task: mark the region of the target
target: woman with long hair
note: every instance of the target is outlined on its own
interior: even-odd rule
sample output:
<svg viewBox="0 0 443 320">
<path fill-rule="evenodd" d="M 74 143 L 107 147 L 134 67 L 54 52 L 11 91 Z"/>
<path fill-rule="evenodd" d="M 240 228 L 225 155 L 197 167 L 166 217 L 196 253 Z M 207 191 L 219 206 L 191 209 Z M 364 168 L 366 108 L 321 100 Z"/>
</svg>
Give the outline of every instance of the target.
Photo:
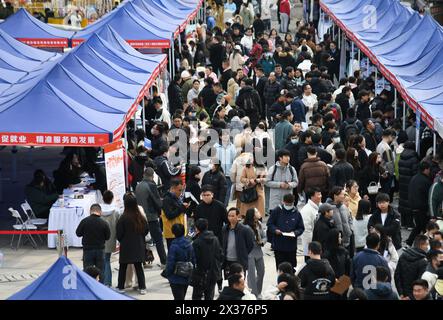
<svg viewBox="0 0 443 320">
<path fill-rule="evenodd" d="M 277 287 L 279 291 L 275 298 L 277 300 L 302 300 L 302 296 L 298 277 L 293 274 L 283 273 L 278 276 L 277 281 Z"/>
<path fill-rule="evenodd" d="M 362 168 L 359 161 L 358 157 L 358 153 L 356 149 L 352 147 L 350 147 L 347 149 L 346 156 L 346 161 L 352 165 L 354 170 L 354 179 L 357 181 L 359 181 L 360 177 L 360 173 Z"/>
<path fill-rule="evenodd" d="M 362 170 L 361 174 L 360 185 L 361 195 L 367 195 L 371 201 L 372 209 L 375 210 L 376 208 L 376 203 L 375 198 L 378 193 L 369 193 L 368 188 L 370 186 L 382 186 L 385 182 L 388 177 L 386 171 L 381 164 L 382 158 L 380 154 L 376 152 L 372 152 L 369 157 L 367 166 Z"/>
<path fill-rule="evenodd" d="M 146 289 L 145 278 L 142 264 L 145 260 L 145 237 L 148 233 L 149 230 L 147 221 L 140 209 L 137 203 L 137 199 L 133 193 L 129 192 L 123 196 L 124 207 L 124 211 L 117 224 L 117 238 L 120 243 L 119 267 L 118 284 L 118 291 L 123 293 L 126 276 L 126 272 L 128 264 L 133 264 L 135 268 L 138 282 L 138 288 L 141 294 L 146 294 Z"/>
<path fill-rule="evenodd" d="M 387 262 L 391 272 L 391 279 L 395 278 L 394 277 L 394 272 L 396 268 L 399 258 L 399 256 L 391 238 L 387 235 L 384 226 L 380 224 L 377 224 L 369 231 L 377 233 L 380 237 L 380 245 L 378 250 L 380 254 L 384 257 Z"/>
<path fill-rule="evenodd" d="M 260 212 L 255 208 L 251 208 L 246 211 L 246 213 L 244 221 L 244 225 L 248 226 L 253 231 L 254 235 L 254 245 L 253 250 L 249 253 L 248 260 L 248 271 L 247 276 L 248 286 L 253 294 L 260 299 L 263 287 L 263 282 L 265 271 L 265 267 L 262 248 L 266 242 L 266 234 L 264 230 L 263 226 L 260 220 L 262 218 Z"/>
<path fill-rule="evenodd" d="M 371 202 L 365 199 L 363 199 L 358 202 L 358 208 L 356 216 L 353 218 L 353 222 L 355 242 L 356 251 L 357 253 L 363 250 L 366 244 L 366 237 L 368 234 L 368 228 L 367 228 L 371 212 Z"/>
<path fill-rule="evenodd" d="M 358 160 L 360 164 L 361 168 L 365 168 L 367 164 L 368 160 L 368 153 L 366 147 L 366 141 L 363 135 L 354 135 L 350 137 L 349 146 L 353 146 L 357 151 L 358 155 Z"/>
<path fill-rule="evenodd" d="M 349 196 L 349 209 L 353 218 L 357 215 L 359 201 L 361 200 L 361 197 L 358 190 L 359 190 L 359 186 L 356 180 L 352 180 L 347 181 L 345 186 L 346 190 L 346 195 Z"/>
</svg>

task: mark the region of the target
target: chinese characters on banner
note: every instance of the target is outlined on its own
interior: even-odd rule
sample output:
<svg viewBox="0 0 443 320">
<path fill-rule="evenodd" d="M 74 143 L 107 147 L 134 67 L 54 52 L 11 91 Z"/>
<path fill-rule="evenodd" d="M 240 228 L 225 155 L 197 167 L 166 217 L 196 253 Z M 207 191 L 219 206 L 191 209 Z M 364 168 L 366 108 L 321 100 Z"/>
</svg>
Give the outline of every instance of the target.
<svg viewBox="0 0 443 320">
<path fill-rule="evenodd" d="M 105 134 L 104 135 L 98 134 L 47 134 L 43 133 L 39 134 L 17 133 L 0 133 L 0 145 L 34 145 L 57 146 L 102 146 L 109 142 L 109 136 Z"/>
<path fill-rule="evenodd" d="M 125 181 L 124 158 L 123 145 L 122 140 L 118 140 L 114 142 L 104 146 L 105 156 L 105 164 L 108 190 L 113 191 L 115 204 L 123 213 L 124 206 L 123 201 L 123 197 L 126 191 Z"/>
</svg>

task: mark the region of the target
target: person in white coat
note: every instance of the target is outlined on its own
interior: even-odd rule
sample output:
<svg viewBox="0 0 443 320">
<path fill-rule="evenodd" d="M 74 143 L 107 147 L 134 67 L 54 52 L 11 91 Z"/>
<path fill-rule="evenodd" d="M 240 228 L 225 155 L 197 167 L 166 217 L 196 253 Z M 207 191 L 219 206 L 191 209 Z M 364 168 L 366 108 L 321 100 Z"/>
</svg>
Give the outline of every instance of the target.
<svg viewBox="0 0 443 320">
<path fill-rule="evenodd" d="M 322 198 L 322 194 L 320 188 L 309 188 L 306 192 L 306 197 L 308 201 L 304 207 L 300 211 L 305 229 L 304 233 L 301 235 L 303 250 L 303 254 L 305 257 L 305 262 L 309 259 L 308 252 L 308 246 L 311 241 L 312 243 L 313 231 L 314 227 L 317 220 L 319 206 L 320 206 Z"/>
</svg>

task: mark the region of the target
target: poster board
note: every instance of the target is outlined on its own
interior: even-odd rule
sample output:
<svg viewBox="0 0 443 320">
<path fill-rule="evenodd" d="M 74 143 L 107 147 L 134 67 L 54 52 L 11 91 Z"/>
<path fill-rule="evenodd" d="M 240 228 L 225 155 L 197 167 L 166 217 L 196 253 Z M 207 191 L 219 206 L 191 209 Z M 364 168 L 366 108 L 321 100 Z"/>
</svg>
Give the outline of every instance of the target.
<svg viewBox="0 0 443 320">
<path fill-rule="evenodd" d="M 118 140 L 114 142 L 104 146 L 105 158 L 105 162 L 107 185 L 108 190 L 112 191 L 114 195 L 114 203 L 116 207 L 120 209 L 120 212 L 123 212 L 124 206 L 123 201 L 123 197 L 126 191 L 125 180 L 124 158 L 123 145 L 122 140 Z"/>
</svg>

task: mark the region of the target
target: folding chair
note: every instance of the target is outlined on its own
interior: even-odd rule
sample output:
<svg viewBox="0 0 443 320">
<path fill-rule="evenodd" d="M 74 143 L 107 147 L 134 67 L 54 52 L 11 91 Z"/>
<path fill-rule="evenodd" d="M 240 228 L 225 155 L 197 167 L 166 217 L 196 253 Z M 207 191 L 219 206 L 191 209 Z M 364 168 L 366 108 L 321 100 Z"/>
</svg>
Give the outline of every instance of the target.
<svg viewBox="0 0 443 320">
<path fill-rule="evenodd" d="M 44 227 L 48 224 L 47 223 L 48 219 L 42 219 L 36 218 L 36 217 L 32 209 L 27 201 L 25 199 L 25 202 L 21 204 L 21 207 L 25 215 L 25 220 L 26 218 L 25 224 L 29 224 L 34 225 L 38 228 L 36 229 L 43 229 L 41 230 L 48 229 Z M 41 243 L 44 243 L 42 237 L 39 235 L 37 235 Z"/>
<path fill-rule="evenodd" d="M 12 217 L 16 218 L 16 223 L 17 224 L 13 225 L 13 229 L 17 231 L 30 231 L 37 230 L 37 226 L 30 224 L 24 222 L 19 212 L 18 211 L 11 208 L 7 209 L 11 212 L 12 216 Z M 37 248 L 37 244 L 31 234 L 26 234 L 26 236 L 31 243 L 32 245 L 35 249 Z M 20 245 L 22 235 L 20 233 L 16 248 L 17 251 Z M 15 236 L 14 234 L 11 241 L 11 248 L 13 248 L 13 243 Z"/>
</svg>

